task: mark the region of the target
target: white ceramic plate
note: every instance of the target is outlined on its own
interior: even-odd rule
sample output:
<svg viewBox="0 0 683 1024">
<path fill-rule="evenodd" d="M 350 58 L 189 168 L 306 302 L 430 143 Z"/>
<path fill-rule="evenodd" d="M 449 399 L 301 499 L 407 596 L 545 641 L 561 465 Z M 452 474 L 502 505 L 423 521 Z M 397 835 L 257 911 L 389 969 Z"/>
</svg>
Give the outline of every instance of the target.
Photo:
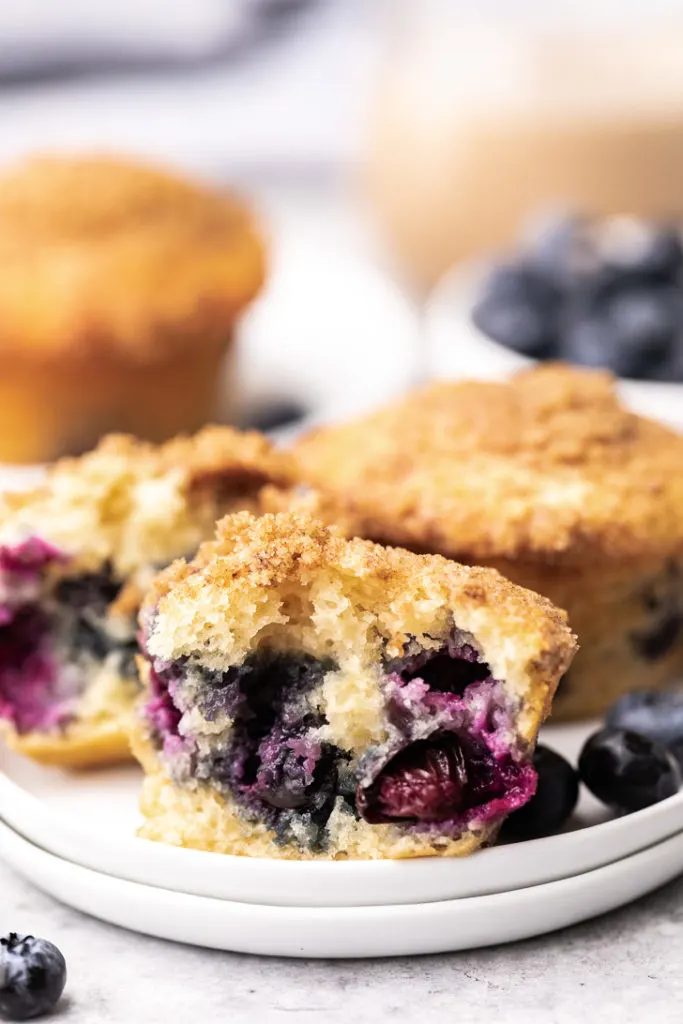
<svg viewBox="0 0 683 1024">
<path fill-rule="evenodd" d="M 435 290 L 426 309 L 424 325 L 429 366 L 436 377 L 469 377 L 483 379 L 498 379 L 518 370 L 535 364 L 534 360 L 524 357 L 486 337 L 471 321 L 470 313 L 482 271 L 478 268 L 467 270 L 456 268 L 445 276 Z M 683 429 L 683 384 L 635 381 L 622 379 L 618 384 L 623 399 L 635 412 L 659 420 L 676 429 Z"/>
<path fill-rule="evenodd" d="M 71 774 L 41 767 L 3 751 L 0 755 L 0 819 L 43 849 L 73 862 L 124 879 L 196 895 L 252 903 L 299 906 L 352 906 L 417 903 L 476 896 L 545 883 L 594 869 L 624 857 L 683 830 L 683 793 L 632 816 L 609 820 L 607 812 L 584 789 L 578 812 L 567 832 L 544 839 L 492 848 L 463 859 L 422 859 L 397 861 L 301 862 L 234 857 L 169 847 L 135 838 L 134 831 L 139 820 L 137 804 L 141 775 L 134 766 L 86 774 Z M 584 738 L 595 726 L 546 727 L 544 741 L 574 760 Z"/>
<path fill-rule="evenodd" d="M 439 953 L 519 940 L 552 931 L 604 913 L 649 892 L 680 873 L 683 862 L 683 833 L 610 865 L 565 880 L 499 894 L 415 905 L 310 908 L 256 905 L 195 896 L 129 882 L 78 866 L 42 850 L 5 826 L 0 826 L 0 856 L 19 873 L 60 901 L 103 920 L 145 934 L 199 946 L 254 954 L 300 957 L 372 957 Z"/>
</svg>

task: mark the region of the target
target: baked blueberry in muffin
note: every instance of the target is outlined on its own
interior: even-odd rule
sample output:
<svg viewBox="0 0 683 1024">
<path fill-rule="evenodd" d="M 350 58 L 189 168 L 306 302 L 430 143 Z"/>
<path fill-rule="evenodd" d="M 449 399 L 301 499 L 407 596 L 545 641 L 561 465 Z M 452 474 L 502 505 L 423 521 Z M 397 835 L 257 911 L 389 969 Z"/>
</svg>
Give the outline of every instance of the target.
<svg viewBox="0 0 683 1024">
<path fill-rule="evenodd" d="M 127 720 L 139 688 L 135 664 L 138 608 L 144 591 L 157 570 L 182 554 L 193 554 L 202 540 L 212 535 L 216 518 L 229 510 L 253 507 L 258 489 L 267 481 L 285 480 L 284 461 L 259 434 L 241 434 L 228 428 L 208 428 L 191 438 L 180 438 L 159 448 L 122 436 L 112 436 L 85 457 L 56 463 L 43 486 L 32 492 L 6 495 L 0 504 L 0 731 L 12 747 L 41 761 L 75 766 L 116 760 L 128 754 Z"/>
<path fill-rule="evenodd" d="M 266 508 L 305 507 L 352 535 L 497 568 L 513 582 L 543 594 L 567 612 L 581 649 L 553 704 L 554 717 L 576 718 L 600 714 L 623 692 L 660 687 L 683 673 L 683 437 L 620 406 L 610 374 L 549 364 L 502 382 L 437 382 L 359 421 L 321 430 L 300 441 L 295 453 L 301 478 L 314 488 L 308 496 L 264 494 Z"/>
<path fill-rule="evenodd" d="M 221 520 L 215 541 L 203 544 L 193 562 L 178 561 L 159 576 L 143 604 L 141 666 L 146 692 L 134 749 L 147 773 L 142 800 L 144 837 L 188 847 L 242 855 L 290 858 L 389 858 L 428 855 L 463 855 L 492 840 L 507 813 L 523 805 L 535 791 L 535 774 L 530 761 L 538 728 L 549 711 L 556 683 L 571 660 L 575 645 L 564 615 L 543 598 L 512 585 L 493 570 L 463 567 L 446 560 L 343 538 L 314 520 L 290 514 L 255 517 L 245 512 Z"/>
</svg>

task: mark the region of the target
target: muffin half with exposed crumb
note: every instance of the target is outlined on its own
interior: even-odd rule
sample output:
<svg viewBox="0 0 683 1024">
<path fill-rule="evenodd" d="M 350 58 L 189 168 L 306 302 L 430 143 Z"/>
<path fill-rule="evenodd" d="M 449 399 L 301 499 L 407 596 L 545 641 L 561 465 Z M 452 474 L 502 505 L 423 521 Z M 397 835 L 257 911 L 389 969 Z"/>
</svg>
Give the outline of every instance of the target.
<svg viewBox="0 0 683 1024">
<path fill-rule="evenodd" d="M 563 614 L 543 598 L 514 586 L 493 570 L 463 567 L 437 556 L 423 556 L 362 541 L 347 541 L 308 517 L 240 513 L 219 522 L 217 539 L 202 546 L 193 562 L 178 561 L 158 577 L 143 606 L 141 674 L 147 689 L 133 748 L 147 772 L 142 799 L 144 837 L 177 845 L 239 855 L 290 858 L 388 858 L 465 855 L 493 839 L 505 815 L 528 801 L 536 786 L 531 756 L 539 726 L 548 713 L 556 685 L 576 647 Z"/>
<path fill-rule="evenodd" d="M 203 540 L 213 534 L 216 518 L 230 510 L 255 507 L 256 494 L 265 482 L 286 482 L 286 460 L 259 434 L 241 434 L 228 428 L 208 428 L 191 438 L 179 438 L 159 448 L 122 436 L 111 436 L 89 455 L 55 464 L 44 485 L 32 492 L 4 495 L 0 503 L 0 733 L 13 748 L 42 762 L 77 766 L 117 760 L 128 755 L 127 721 L 139 689 L 135 664 L 138 610 L 143 593 L 157 571 L 182 554 L 192 555 Z"/>
<path fill-rule="evenodd" d="M 264 276 L 264 247 L 250 214 L 237 198 L 158 169 L 111 156 L 52 156 L 32 158 L 0 173 L 0 257 L 3 268 L 0 284 L 0 461 L 20 463 L 41 462 L 89 450 L 106 432 L 127 432 L 159 444 L 180 432 L 192 432 L 214 419 L 224 356 L 230 347 L 236 318 L 261 287 Z"/>
<path fill-rule="evenodd" d="M 434 383 L 362 419 L 317 431 L 300 442 L 295 453 L 300 475 L 314 490 L 301 496 L 264 493 L 264 508 L 303 507 L 349 534 L 439 554 L 464 562 L 494 566 L 513 582 L 543 594 L 567 612 L 582 649 L 554 699 L 553 716 L 571 718 L 598 715 L 624 692 L 661 686 L 683 675 L 683 437 L 622 407 L 610 374 L 548 364 L 501 382 L 463 381 Z"/>
</svg>

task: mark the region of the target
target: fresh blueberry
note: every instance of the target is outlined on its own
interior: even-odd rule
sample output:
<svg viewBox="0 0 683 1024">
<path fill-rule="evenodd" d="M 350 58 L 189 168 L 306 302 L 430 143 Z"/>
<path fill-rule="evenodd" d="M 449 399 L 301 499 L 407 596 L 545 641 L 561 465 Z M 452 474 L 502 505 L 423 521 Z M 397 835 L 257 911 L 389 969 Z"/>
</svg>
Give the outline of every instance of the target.
<svg viewBox="0 0 683 1024">
<path fill-rule="evenodd" d="M 621 290 L 587 311 L 580 308 L 568 317 L 562 341 L 562 355 L 572 362 L 591 367 L 607 367 L 619 376 L 640 379 L 655 376 L 666 361 L 675 344 L 682 313 L 680 301 L 669 289 L 642 289 Z"/>
<path fill-rule="evenodd" d="M 557 333 L 558 292 L 553 286 L 528 267 L 521 265 L 500 265 L 492 271 L 485 285 L 483 293 L 472 312 L 472 320 L 478 328 L 495 341 L 526 356 L 540 358 L 553 354 Z"/>
<path fill-rule="evenodd" d="M 678 297 L 668 289 L 634 289 L 616 294 L 609 304 L 607 314 L 616 342 L 613 369 L 619 376 L 645 378 L 663 362 L 674 344 L 681 320 L 682 309 Z"/>
<path fill-rule="evenodd" d="M 579 318 L 567 325 L 562 337 L 561 356 L 568 361 L 588 368 L 611 368 L 616 360 L 617 341 L 605 317 L 594 316 L 585 319 Z"/>
<path fill-rule="evenodd" d="M 607 727 L 594 734 L 586 741 L 579 758 L 579 773 L 584 783 L 599 800 L 618 811 L 637 811 L 674 795 L 681 785 L 681 771 L 676 761 L 667 748 L 647 737 L 622 728 Z"/>
<path fill-rule="evenodd" d="M 673 345 L 667 356 L 652 373 L 650 379 L 663 382 L 674 382 L 678 383 L 683 382 L 683 320 L 682 320 L 680 329 L 677 334 Z"/>
<path fill-rule="evenodd" d="M 49 1012 L 60 999 L 66 983 L 66 964 L 62 953 L 51 942 L 28 935 L 12 933 L 0 939 L 0 1017 L 10 1021 L 20 1021 L 35 1018 Z"/>
<path fill-rule="evenodd" d="M 639 691 L 623 695 L 608 711 L 605 721 L 608 726 L 636 732 L 667 747 L 683 767 L 683 692 L 669 692 Z"/>
<path fill-rule="evenodd" d="M 683 246 L 680 233 L 677 229 L 665 227 L 647 233 L 641 246 L 631 253 L 625 253 L 620 264 L 621 269 L 648 280 L 674 283 L 683 269 Z"/>
<path fill-rule="evenodd" d="M 567 760 L 554 751 L 542 745 L 538 745 L 533 755 L 533 765 L 538 776 L 536 792 L 528 802 L 509 816 L 504 825 L 504 838 L 531 839 L 549 835 L 559 830 L 571 815 L 578 801 L 579 789 L 579 778 L 577 772 Z"/>
<path fill-rule="evenodd" d="M 555 220 L 544 228 L 536 237 L 530 247 L 529 258 L 534 268 L 539 274 L 559 287 L 565 286 L 580 268 L 579 266 L 584 249 L 583 242 L 582 222 L 572 217 L 564 217 Z"/>
</svg>

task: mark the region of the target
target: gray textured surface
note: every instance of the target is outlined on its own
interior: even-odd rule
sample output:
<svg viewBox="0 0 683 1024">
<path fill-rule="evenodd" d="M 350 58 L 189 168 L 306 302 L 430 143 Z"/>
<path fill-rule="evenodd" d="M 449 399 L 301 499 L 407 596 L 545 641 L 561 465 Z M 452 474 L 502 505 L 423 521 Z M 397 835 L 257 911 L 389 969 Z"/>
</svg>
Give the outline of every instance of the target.
<svg viewBox="0 0 683 1024">
<path fill-rule="evenodd" d="M 543 1024 L 677 1022 L 683 1021 L 683 878 L 626 908 L 584 925 L 517 945 L 450 955 L 379 961 L 287 961 L 204 951 L 139 936 L 99 923 L 55 903 L 0 865 L 0 930 L 27 930 L 50 938 L 64 950 L 69 967 L 68 1002 L 56 1019 L 83 1024 L 266 1024 L 314 1021 L 318 1024 L 377 1024 L 388 1021 L 428 1024 L 517 1024 Z"/>
</svg>

